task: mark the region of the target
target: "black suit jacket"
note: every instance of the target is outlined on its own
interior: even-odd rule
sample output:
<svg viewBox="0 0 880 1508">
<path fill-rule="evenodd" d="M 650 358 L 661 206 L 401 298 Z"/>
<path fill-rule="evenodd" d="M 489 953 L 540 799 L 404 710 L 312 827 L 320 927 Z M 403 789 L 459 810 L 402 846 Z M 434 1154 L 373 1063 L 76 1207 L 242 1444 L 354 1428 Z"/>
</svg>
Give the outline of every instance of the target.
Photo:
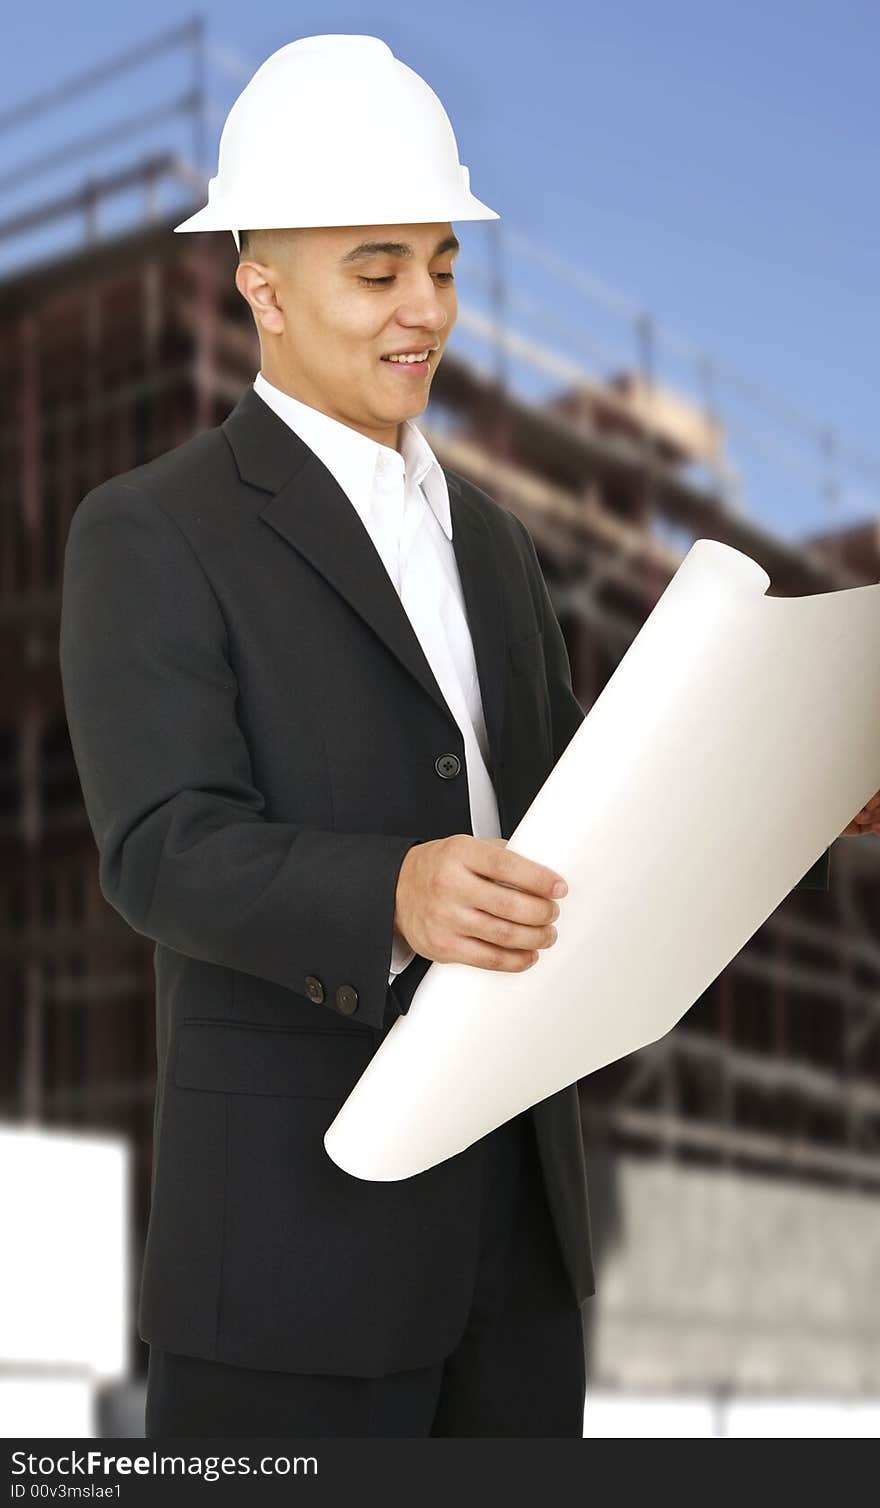
<svg viewBox="0 0 880 1508">
<path fill-rule="evenodd" d="M 463 739 L 367 530 L 324 464 L 249 387 L 224 424 L 89 492 L 75 513 L 65 550 L 60 666 L 72 745 L 98 850 L 101 892 L 136 932 L 154 940 L 158 1063 L 151 1207 L 138 1305 L 138 1333 L 157 1347 L 251 1367 L 370 1376 L 428 1364 L 454 1348 L 466 1322 L 475 1273 L 483 1140 L 417 1176 L 392 1183 L 362 1181 L 338 1169 L 323 1149 L 324 1132 L 430 964 L 419 956 L 388 987 L 396 882 L 403 855 L 412 844 L 471 829 Z M 474 485 L 447 469 L 455 550 L 474 644 L 503 833 L 509 837 L 585 715 L 572 690 L 564 641 L 526 527 Z M 547 1191 L 575 1303 L 595 1292 L 578 1090 L 572 1084 L 532 1108 Z M 460 759 L 460 775 L 443 779 L 437 761 L 450 752 Z"/>
</svg>

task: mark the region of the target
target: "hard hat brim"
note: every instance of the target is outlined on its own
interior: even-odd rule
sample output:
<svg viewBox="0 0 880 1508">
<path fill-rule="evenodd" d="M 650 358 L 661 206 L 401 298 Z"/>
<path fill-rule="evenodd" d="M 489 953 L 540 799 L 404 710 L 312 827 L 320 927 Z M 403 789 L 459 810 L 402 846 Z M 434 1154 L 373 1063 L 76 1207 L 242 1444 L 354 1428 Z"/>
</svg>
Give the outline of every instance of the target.
<svg viewBox="0 0 880 1508">
<path fill-rule="evenodd" d="M 413 215 L 411 208 L 403 215 L 394 218 L 389 212 L 366 214 L 361 219 L 353 218 L 350 210 L 342 220 L 329 208 L 319 219 L 310 219 L 310 226 L 325 226 L 433 223 L 449 221 L 471 221 L 500 219 L 500 215 L 468 191 L 464 191 L 454 202 L 439 206 L 421 215 Z M 209 203 L 173 228 L 175 232 L 226 231 L 236 232 L 242 229 L 306 228 L 293 210 L 291 220 L 279 220 L 278 210 L 268 214 L 255 208 L 249 213 L 245 210 L 237 211 L 234 216 L 216 202 Z"/>
</svg>

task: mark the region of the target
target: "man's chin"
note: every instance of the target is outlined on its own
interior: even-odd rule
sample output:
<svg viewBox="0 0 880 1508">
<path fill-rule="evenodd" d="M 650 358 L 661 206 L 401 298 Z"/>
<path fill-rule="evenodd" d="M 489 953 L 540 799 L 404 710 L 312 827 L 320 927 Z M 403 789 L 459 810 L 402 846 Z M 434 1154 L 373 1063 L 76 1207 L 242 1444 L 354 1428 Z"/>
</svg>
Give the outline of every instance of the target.
<svg viewBox="0 0 880 1508">
<path fill-rule="evenodd" d="M 377 425 L 392 425 L 402 423 L 407 419 L 417 417 L 426 409 L 428 396 L 426 392 L 417 400 L 412 401 L 406 405 L 402 404 L 392 412 L 376 412 L 376 421 Z"/>
</svg>

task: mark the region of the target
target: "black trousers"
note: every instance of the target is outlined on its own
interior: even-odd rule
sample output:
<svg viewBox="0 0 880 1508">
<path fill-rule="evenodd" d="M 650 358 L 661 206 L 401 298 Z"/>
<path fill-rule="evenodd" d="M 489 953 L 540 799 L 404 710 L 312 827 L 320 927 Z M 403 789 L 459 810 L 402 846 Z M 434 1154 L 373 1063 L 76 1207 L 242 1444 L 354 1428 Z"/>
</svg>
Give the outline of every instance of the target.
<svg viewBox="0 0 880 1508">
<path fill-rule="evenodd" d="M 585 1366 L 582 1315 L 569 1290 L 543 1184 L 533 1122 L 527 1111 L 487 1135 L 480 1227 L 479 1259 L 470 1311 L 464 1334 L 454 1351 L 426 1367 L 369 1378 L 256 1370 L 150 1348 L 146 1402 L 146 1435 L 170 1437 L 365 1437 L 370 1436 L 583 1437 Z"/>
</svg>

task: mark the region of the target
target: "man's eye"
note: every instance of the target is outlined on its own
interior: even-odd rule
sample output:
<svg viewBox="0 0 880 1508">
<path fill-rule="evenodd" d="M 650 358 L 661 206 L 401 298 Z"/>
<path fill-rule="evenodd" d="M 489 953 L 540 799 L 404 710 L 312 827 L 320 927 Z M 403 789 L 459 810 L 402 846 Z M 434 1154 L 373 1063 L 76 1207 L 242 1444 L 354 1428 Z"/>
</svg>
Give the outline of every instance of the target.
<svg viewBox="0 0 880 1508">
<path fill-rule="evenodd" d="M 389 283 L 394 280 L 394 275 L 386 275 L 385 277 L 373 278 L 361 276 L 359 280 L 366 285 L 376 286 Z M 442 272 L 434 275 L 450 282 L 454 281 L 454 275 L 450 272 Z"/>
</svg>

